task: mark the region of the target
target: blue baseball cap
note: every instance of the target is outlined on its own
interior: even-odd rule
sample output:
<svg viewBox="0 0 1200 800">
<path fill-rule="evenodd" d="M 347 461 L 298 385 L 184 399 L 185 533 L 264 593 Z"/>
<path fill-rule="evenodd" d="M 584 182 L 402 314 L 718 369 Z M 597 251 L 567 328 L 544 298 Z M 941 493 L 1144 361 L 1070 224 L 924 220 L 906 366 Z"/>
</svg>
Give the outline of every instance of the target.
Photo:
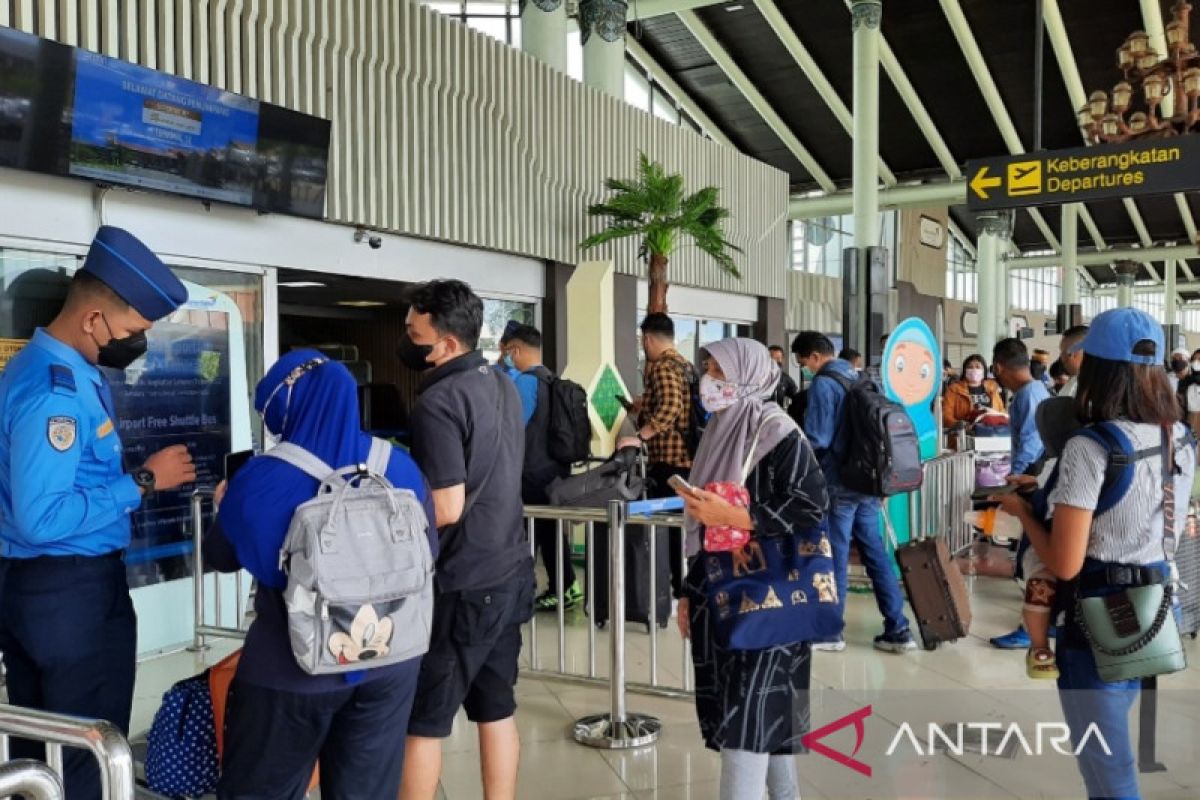
<svg viewBox="0 0 1200 800">
<path fill-rule="evenodd" d="M 1069 353 L 1081 351 L 1087 355 L 1113 361 L 1149 365 L 1161 364 L 1164 360 L 1165 338 L 1162 327 L 1146 312 L 1133 308 L 1118 308 L 1101 313 L 1092 321 L 1087 334 L 1082 341 L 1071 347 Z M 1154 343 L 1155 349 L 1153 355 L 1139 355 L 1134 353 L 1134 349 L 1140 342 L 1149 340 Z"/>
<path fill-rule="evenodd" d="M 187 291 L 184 285 L 148 247 L 130 232 L 114 226 L 102 226 L 96 233 L 81 271 L 89 273 L 106 285 L 149 321 L 156 321 L 175 311 L 187 300 Z"/>
</svg>

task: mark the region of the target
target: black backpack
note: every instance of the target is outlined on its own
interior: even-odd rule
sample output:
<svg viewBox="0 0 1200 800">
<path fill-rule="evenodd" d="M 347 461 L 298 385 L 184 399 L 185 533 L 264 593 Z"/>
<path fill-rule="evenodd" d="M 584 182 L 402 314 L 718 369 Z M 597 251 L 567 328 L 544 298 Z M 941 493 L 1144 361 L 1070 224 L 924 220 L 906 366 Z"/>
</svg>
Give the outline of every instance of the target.
<svg viewBox="0 0 1200 800">
<path fill-rule="evenodd" d="M 923 472 L 918 439 L 913 422 L 902 406 L 884 395 L 871 380 L 864 378 L 855 382 L 833 371 L 821 371 L 820 376 L 835 379 L 846 390 L 841 425 L 848 427 L 847 449 L 839 466 L 841 483 L 852 491 L 875 497 L 887 497 L 917 490 L 922 486 Z"/>
<path fill-rule="evenodd" d="M 705 410 L 700 400 L 699 377 L 691 364 L 679 359 L 684 371 L 684 379 L 688 387 L 688 395 L 690 404 L 687 429 L 684 439 L 689 458 L 695 458 L 708 421 L 711 415 Z"/>
<path fill-rule="evenodd" d="M 588 413 L 588 400 L 586 392 L 578 383 L 558 377 L 547 370 L 539 377 L 547 386 L 547 394 L 549 401 L 549 413 L 547 435 L 547 446 L 549 454 L 556 462 L 566 465 L 587 461 L 591 454 L 592 429 Z"/>
</svg>

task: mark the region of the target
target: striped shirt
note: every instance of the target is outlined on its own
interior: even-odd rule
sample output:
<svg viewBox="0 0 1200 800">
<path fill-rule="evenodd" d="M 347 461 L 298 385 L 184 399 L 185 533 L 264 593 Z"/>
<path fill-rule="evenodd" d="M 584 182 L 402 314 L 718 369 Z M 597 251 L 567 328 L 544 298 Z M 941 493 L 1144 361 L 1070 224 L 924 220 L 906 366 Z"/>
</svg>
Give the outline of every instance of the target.
<svg viewBox="0 0 1200 800">
<path fill-rule="evenodd" d="M 1087 551 L 1089 557 L 1107 562 L 1130 564 L 1148 564 L 1164 560 L 1162 497 L 1162 460 L 1160 455 L 1141 459 L 1136 462 L 1134 479 L 1124 498 L 1113 509 L 1093 519 Z M 1073 437 L 1066 446 L 1061 461 L 1058 481 L 1049 498 L 1050 506 L 1064 505 L 1093 511 L 1098 504 L 1107 462 L 1107 452 L 1099 444 L 1085 437 Z M 1175 478 L 1176 536 L 1182 536 L 1186 522 L 1196 460 L 1194 446 L 1175 450 L 1175 458 L 1179 473 Z M 1153 448 L 1162 444 L 1159 426 L 1118 420 L 1117 424 L 1137 451 Z M 1177 443 L 1184 435 L 1185 428 L 1177 423 L 1175 430 Z"/>
</svg>

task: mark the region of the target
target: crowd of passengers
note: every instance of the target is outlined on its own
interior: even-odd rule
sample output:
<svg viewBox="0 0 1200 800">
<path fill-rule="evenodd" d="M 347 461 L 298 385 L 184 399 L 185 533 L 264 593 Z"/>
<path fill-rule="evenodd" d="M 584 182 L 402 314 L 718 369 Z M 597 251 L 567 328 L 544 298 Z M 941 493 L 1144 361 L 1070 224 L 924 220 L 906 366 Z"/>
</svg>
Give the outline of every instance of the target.
<svg viewBox="0 0 1200 800">
<path fill-rule="evenodd" d="M 221 798 L 301 798 L 318 759 L 323 795 L 335 798 L 433 800 L 442 770 L 441 747 L 460 708 L 477 724 L 484 796 L 515 798 L 520 745 L 514 713 L 522 625 L 538 610 L 580 604 L 584 588 L 552 525 L 534 529 L 550 585 L 539 595 L 522 517 L 523 504 L 544 504 L 547 484 L 571 471 L 550 457 L 544 444 L 550 373 L 542 362 L 542 335 L 530 325 L 511 324 L 503 333 L 500 364 L 488 364 L 478 348 L 483 318 L 482 301 L 461 281 L 425 283 L 414 290 L 398 357 L 423 376 L 411 421 L 411 453 L 395 448 L 386 475 L 396 487 L 413 490 L 424 506 L 437 563 L 434 615 L 429 653 L 408 662 L 341 675 L 311 676 L 297 667 L 288 638 L 279 553 L 293 512 L 316 492 L 317 480 L 280 459 L 255 458 L 220 490 L 219 518 L 205 540 L 205 559 L 220 570 L 246 569 L 256 578 L 255 615 L 229 698 Z M 634 432 L 617 446 L 645 448 L 651 493 L 667 497 L 676 474 L 695 486 L 742 480 L 750 500 L 745 507 L 703 490 L 681 490 L 689 525 L 674 534 L 670 569 L 679 631 L 692 641 L 698 721 L 705 745 L 721 754 L 721 800 L 798 798 L 795 758 L 809 725 L 808 691 L 812 651 L 844 651 L 843 638 L 788 643 L 757 650 L 724 648 L 715 633 L 703 556 L 706 528 L 725 525 L 763 539 L 824 526 L 831 543 L 839 608 L 844 610 L 850 545 L 854 543 L 872 583 L 883 625 L 873 647 L 900 655 L 916 648 L 902 592 L 880 529 L 880 500 L 843 486 L 838 476 L 852 431 L 843 423 L 847 384 L 873 372 L 854 351 L 838 354 L 826 335 L 802 331 L 791 344 L 791 355 L 804 372 L 804 393 L 787 374 L 784 349 L 738 337 L 706 345 L 695 367 L 675 349 L 672 319 L 655 313 L 643 320 L 644 393 L 633 401 Z M 1027 647 L 1030 677 L 1056 678 L 1065 716 L 1075 732 L 1099 724 L 1112 757 L 1085 746 L 1077 758 L 1089 797 L 1137 797 L 1137 771 L 1126 720 L 1140 684 L 1101 682 L 1091 650 L 1068 613 L 1053 651 L 1048 640 L 1064 583 L 1087 575 L 1086 592 L 1110 592 L 1114 564 L 1168 570 L 1162 546 L 1165 459 L 1139 461 L 1133 487 L 1115 507 L 1096 515 L 1105 455 L 1087 438 L 1070 439 L 1057 460 L 1057 479 L 1040 514 L 1031 498 L 1051 470 L 1036 423 L 1037 408 L 1054 393 L 1074 398 L 1074 414 L 1085 425 L 1113 421 L 1140 448 L 1178 440 L 1169 466 L 1183 526 L 1196 458 L 1181 421 L 1194 387 L 1200 396 L 1200 355 L 1175 354 L 1165 370 L 1163 330 L 1141 311 L 1117 309 L 1063 335 L 1061 357 L 1053 367 L 1015 338 L 997 344 L 990 369 L 980 355 L 968 357 L 942 397 L 945 426 L 973 426 L 997 411 L 1007 414 L 1015 492 L 995 499 L 1023 524 L 1030 545 L 1022 556 L 1027 592 L 1023 622 L 1013 634 L 992 641 L 999 647 Z M 372 440 L 361 431 L 354 379 L 344 367 L 314 351 L 298 350 L 281 357 L 258 385 L 254 403 L 271 438 L 301 446 L 328 464 L 365 463 Z M 709 419 L 694 454 L 687 441 L 697 399 Z"/>
</svg>

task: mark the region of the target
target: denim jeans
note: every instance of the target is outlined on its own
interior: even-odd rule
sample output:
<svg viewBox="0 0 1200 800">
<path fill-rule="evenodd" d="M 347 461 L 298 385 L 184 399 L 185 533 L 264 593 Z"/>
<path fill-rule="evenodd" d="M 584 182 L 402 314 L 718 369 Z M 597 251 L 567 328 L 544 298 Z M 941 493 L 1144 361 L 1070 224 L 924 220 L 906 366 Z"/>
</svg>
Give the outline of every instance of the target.
<svg viewBox="0 0 1200 800">
<path fill-rule="evenodd" d="M 909 622 L 904 613 L 904 597 L 894 570 L 893 560 L 884 544 L 879 517 L 881 506 L 880 499 L 848 491 L 835 485 L 831 490 L 829 524 L 840 606 L 844 613 L 848 583 L 848 563 L 850 542 L 855 542 L 866 571 L 872 582 L 878 607 L 885 620 L 885 634 L 895 634 L 909 630 Z"/>
<path fill-rule="evenodd" d="M 1094 722 L 1112 754 L 1106 753 L 1103 745 L 1094 734 L 1088 737 L 1087 746 L 1076 756 L 1089 798 L 1135 799 L 1140 797 L 1137 779 L 1137 765 L 1129 731 L 1129 715 L 1134 702 L 1139 696 L 1140 680 L 1106 683 L 1099 678 L 1091 649 L 1061 646 L 1057 650 L 1057 662 L 1060 672 L 1058 688 L 1065 719 L 1070 727 L 1075 748 Z"/>
</svg>

